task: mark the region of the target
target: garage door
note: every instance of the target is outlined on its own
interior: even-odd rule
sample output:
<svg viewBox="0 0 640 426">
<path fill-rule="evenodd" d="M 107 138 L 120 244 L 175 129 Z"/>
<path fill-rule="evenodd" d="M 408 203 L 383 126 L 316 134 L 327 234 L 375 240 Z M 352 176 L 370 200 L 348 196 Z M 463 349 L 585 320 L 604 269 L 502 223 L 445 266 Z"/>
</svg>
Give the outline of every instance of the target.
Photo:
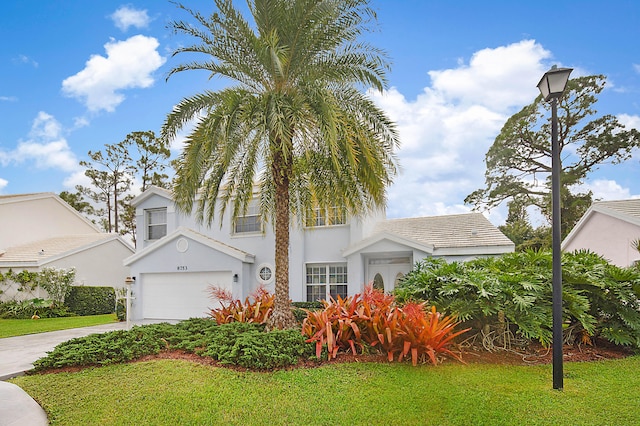
<svg viewBox="0 0 640 426">
<path fill-rule="evenodd" d="M 180 320 L 195 317 L 203 317 L 207 316 L 211 308 L 220 306 L 217 302 L 210 298 L 208 287 L 212 284 L 231 291 L 232 275 L 228 270 L 223 272 L 193 272 L 146 274 L 141 275 L 142 284 L 141 292 L 143 315 L 144 319 L 163 319 Z"/>
</svg>

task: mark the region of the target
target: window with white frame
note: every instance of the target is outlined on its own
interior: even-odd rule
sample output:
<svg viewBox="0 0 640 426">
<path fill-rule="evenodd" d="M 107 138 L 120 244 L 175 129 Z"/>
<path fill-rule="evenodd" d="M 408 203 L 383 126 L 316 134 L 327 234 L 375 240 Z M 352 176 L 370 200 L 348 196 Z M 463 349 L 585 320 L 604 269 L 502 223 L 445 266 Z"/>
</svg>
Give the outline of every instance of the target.
<svg viewBox="0 0 640 426">
<path fill-rule="evenodd" d="M 267 285 L 271 284 L 275 280 L 275 275 L 272 270 L 274 269 L 272 265 L 267 263 L 262 263 L 264 264 L 259 265 L 256 272 L 256 276 L 257 280 L 260 284 Z"/>
<path fill-rule="evenodd" d="M 316 227 L 331 226 L 342 225 L 347 223 L 346 216 L 346 212 L 335 206 L 327 209 L 314 208 L 310 217 L 308 217 L 306 222 L 308 227 Z"/>
<path fill-rule="evenodd" d="M 306 285 L 307 301 L 312 302 L 312 301 L 327 300 L 330 296 L 336 300 L 339 295 L 342 299 L 347 297 L 347 268 L 346 264 L 310 264 L 306 266 Z"/>
<path fill-rule="evenodd" d="M 167 208 L 158 208 L 156 209 L 151 209 L 145 210 L 146 234 L 147 240 L 157 240 L 167 235 Z"/>
<path fill-rule="evenodd" d="M 237 217 L 234 224 L 234 234 L 255 233 L 262 232 L 262 224 L 260 216 L 260 208 L 258 200 L 251 200 L 249 203 L 245 214 Z"/>
</svg>

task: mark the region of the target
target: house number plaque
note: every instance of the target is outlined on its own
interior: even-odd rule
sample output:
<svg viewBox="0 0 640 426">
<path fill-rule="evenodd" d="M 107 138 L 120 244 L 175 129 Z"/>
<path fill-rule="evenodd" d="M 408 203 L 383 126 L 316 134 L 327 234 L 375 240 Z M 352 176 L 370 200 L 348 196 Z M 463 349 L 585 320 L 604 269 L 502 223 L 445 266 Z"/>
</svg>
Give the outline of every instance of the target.
<svg viewBox="0 0 640 426">
<path fill-rule="evenodd" d="M 177 270 L 180 271 L 185 271 L 189 268 L 186 267 L 188 266 L 181 265 L 177 266 Z"/>
</svg>

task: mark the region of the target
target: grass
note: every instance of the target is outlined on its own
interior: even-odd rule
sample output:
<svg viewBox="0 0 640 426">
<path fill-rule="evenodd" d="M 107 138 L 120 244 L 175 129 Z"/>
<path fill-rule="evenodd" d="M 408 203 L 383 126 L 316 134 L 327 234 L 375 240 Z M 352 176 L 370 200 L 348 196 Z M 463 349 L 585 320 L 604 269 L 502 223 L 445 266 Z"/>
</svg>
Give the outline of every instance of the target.
<svg viewBox="0 0 640 426">
<path fill-rule="evenodd" d="M 106 315 L 80 316 L 56 318 L 42 318 L 37 320 L 27 319 L 0 319 L 0 338 L 12 337 L 16 336 L 46 332 L 66 329 L 100 325 L 116 322 L 117 318 L 115 314 L 104 314 Z"/>
<path fill-rule="evenodd" d="M 640 425 L 640 355 L 620 360 L 565 364 L 565 391 L 552 390 L 551 366 L 521 366 L 478 364 L 464 365 L 451 363 L 436 367 L 366 363 L 334 364 L 317 368 L 258 373 L 211 367 L 180 360 L 158 360 L 86 369 L 78 372 L 16 377 L 12 382 L 23 388 L 45 408 L 53 425 L 128 425 L 132 424 L 157 425 L 179 424 L 184 425 L 220 424 L 229 425 L 287 425 L 291 424 L 322 425 L 344 424 L 433 425 L 574 425 Z"/>
</svg>

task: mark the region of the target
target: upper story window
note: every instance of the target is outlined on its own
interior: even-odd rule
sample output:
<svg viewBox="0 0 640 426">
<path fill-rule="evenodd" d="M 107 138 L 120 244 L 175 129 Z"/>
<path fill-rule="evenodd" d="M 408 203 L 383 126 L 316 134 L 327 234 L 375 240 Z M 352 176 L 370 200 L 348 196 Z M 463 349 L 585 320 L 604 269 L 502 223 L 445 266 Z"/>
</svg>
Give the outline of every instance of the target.
<svg viewBox="0 0 640 426">
<path fill-rule="evenodd" d="M 260 216 L 259 200 L 251 200 L 249 203 L 245 214 L 236 218 L 234 225 L 234 234 L 253 233 L 257 233 L 262 232 L 262 224 Z"/>
<path fill-rule="evenodd" d="M 149 240 L 157 240 L 167 235 L 167 208 L 158 208 L 154 209 L 145 210 L 146 239 Z"/>
<path fill-rule="evenodd" d="M 306 223 L 307 227 L 316 227 L 329 226 L 342 225 L 347 223 L 346 217 L 346 213 L 343 209 L 342 211 L 337 207 L 331 207 L 327 209 L 314 208 L 312 216 L 308 217 Z"/>
</svg>

